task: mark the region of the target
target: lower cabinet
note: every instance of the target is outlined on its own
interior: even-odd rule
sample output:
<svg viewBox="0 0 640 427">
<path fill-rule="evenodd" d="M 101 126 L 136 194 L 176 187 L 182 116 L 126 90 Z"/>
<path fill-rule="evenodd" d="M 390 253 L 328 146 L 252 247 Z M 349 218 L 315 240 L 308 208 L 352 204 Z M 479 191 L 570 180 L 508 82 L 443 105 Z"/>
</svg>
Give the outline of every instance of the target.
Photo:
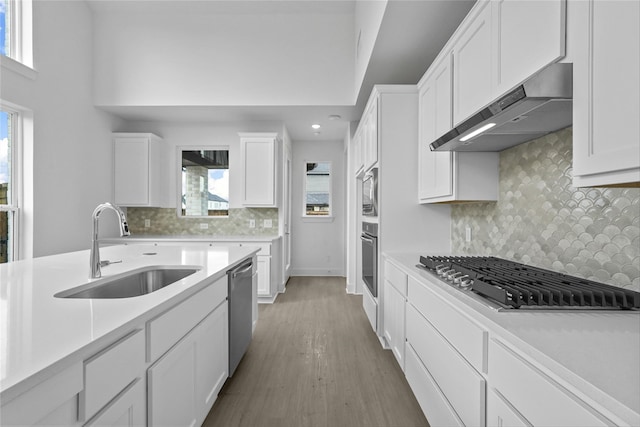
<svg viewBox="0 0 640 427">
<path fill-rule="evenodd" d="M 228 351 L 227 302 L 225 301 L 150 368 L 147 373 L 148 383 L 148 403 L 149 425 L 158 426 L 193 426 L 201 424 L 212 406 L 219 391 L 227 377 L 228 369 Z"/>
<path fill-rule="evenodd" d="M 258 268 L 257 266 L 258 275 L 257 292 L 258 296 L 262 297 L 271 295 L 270 277 L 271 273 L 271 256 L 258 256 L 257 258 Z"/>
<path fill-rule="evenodd" d="M 146 425 L 146 392 L 144 378 L 138 378 L 91 420 L 84 425 L 88 427 L 95 426 L 123 426 L 130 427 Z"/>
<path fill-rule="evenodd" d="M 406 301 L 404 296 L 389 281 L 385 280 L 384 287 L 384 328 L 384 336 L 403 372 L 405 368 L 405 309 Z"/>
<path fill-rule="evenodd" d="M 531 427 L 530 423 L 526 421 L 523 416 L 494 389 L 490 389 L 487 393 L 487 427 L 501 427 L 505 426 L 516 427 Z"/>
<path fill-rule="evenodd" d="M 612 421 L 605 418 L 572 393 L 541 372 L 528 361 L 517 354 L 502 342 L 492 339 L 489 344 L 489 363 L 490 383 L 493 388 L 499 392 L 504 404 L 500 408 L 500 404 L 494 402 L 489 425 L 500 426 L 499 421 L 511 417 L 515 414 L 520 414 L 526 421 L 519 425 L 554 426 L 573 426 L 577 427 L 606 426 L 615 425 Z M 505 406 L 511 410 L 512 414 L 505 410 Z M 526 387 L 521 386 L 526 383 Z"/>
</svg>

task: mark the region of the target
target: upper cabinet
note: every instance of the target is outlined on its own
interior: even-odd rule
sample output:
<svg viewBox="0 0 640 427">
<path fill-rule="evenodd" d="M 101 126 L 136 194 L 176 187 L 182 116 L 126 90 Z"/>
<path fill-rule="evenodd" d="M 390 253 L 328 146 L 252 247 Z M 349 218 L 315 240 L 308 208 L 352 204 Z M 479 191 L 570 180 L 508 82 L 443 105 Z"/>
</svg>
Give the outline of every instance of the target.
<svg viewBox="0 0 640 427">
<path fill-rule="evenodd" d="M 162 191 L 166 189 L 166 183 L 163 179 L 162 172 L 162 139 L 152 133 L 113 133 L 114 159 L 114 202 L 118 205 L 129 207 L 143 206 L 148 207 L 159 207 L 162 203 Z"/>
<path fill-rule="evenodd" d="M 452 95 L 454 91 L 452 84 L 452 71 L 453 55 L 446 51 L 432 66 L 419 83 L 419 183 L 418 190 L 420 203 L 434 203 L 468 201 L 496 201 L 498 194 L 498 153 L 469 153 L 444 151 L 436 152 L 430 150 L 429 143 L 452 128 Z"/>
<path fill-rule="evenodd" d="M 575 24 L 570 33 L 571 41 L 575 45 L 574 58 L 573 148 L 573 186 L 578 187 L 603 186 L 640 186 L 640 1 L 614 1 L 590 0 L 570 2 L 570 13 L 578 15 L 570 21 Z"/>
<path fill-rule="evenodd" d="M 469 13 L 419 82 L 419 202 L 426 203 L 473 201 L 496 201 L 498 196 L 498 152 L 430 152 L 429 144 L 528 78 L 565 55 L 566 13 L 566 0 L 539 1 L 535 0 L 479 0 Z"/>
<path fill-rule="evenodd" d="M 543 1 L 535 0 L 522 1 L 512 0 L 493 0 L 492 5 L 492 39 L 495 45 L 494 50 L 496 54 L 492 61 L 492 70 L 494 93 L 498 96 L 520 84 L 536 71 L 541 69 L 565 56 L 566 26 L 566 1 L 562 0 Z"/>
<path fill-rule="evenodd" d="M 454 125 L 456 125 L 493 101 L 498 97 L 516 86 L 538 71 L 565 56 L 566 12 L 566 0 L 541 1 L 537 0 L 480 0 L 470 12 L 444 49 L 451 49 L 453 53 L 453 97 Z"/>
<path fill-rule="evenodd" d="M 276 192 L 276 159 L 277 133 L 240 133 L 242 165 L 242 205 L 246 207 L 277 207 Z"/>
<path fill-rule="evenodd" d="M 458 37 L 452 47 L 453 65 L 453 99 L 454 123 L 456 124 L 465 119 L 484 106 L 492 100 L 493 92 L 491 75 L 493 51 L 493 44 L 491 38 L 491 4 L 487 2 L 479 2 L 476 7 L 472 9 L 470 13 L 456 33 Z"/>
</svg>

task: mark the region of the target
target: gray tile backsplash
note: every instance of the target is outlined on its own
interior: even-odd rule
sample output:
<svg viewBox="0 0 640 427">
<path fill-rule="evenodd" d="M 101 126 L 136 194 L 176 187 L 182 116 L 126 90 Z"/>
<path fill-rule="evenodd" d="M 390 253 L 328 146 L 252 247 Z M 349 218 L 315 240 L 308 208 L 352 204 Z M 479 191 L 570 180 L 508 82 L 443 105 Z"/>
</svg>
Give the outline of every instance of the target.
<svg viewBox="0 0 640 427">
<path fill-rule="evenodd" d="M 278 236 L 278 208 L 243 208 L 229 209 L 229 216 L 218 218 L 178 218 L 176 210 L 171 208 L 138 208 L 128 207 L 127 212 L 127 219 L 132 235 L 175 235 L 214 236 Z M 271 220 L 271 228 L 264 228 L 264 220 Z M 150 219 L 150 227 L 144 227 L 144 219 Z M 255 220 L 255 228 L 249 228 L 249 220 Z M 208 229 L 201 229 L 200 224 L 208 224 Z"/>
<path fill-rule="evenodd" d="M 499 201 L 495 203 L 465 204 L 452 205 L 452 252 L 457 253 L 491 255 L 635 290 L 640 290 L 640 188 L 572 188 L 572 129 L 568 128 L 501 152 L 500 159 Z M 472 228 L 472 240 L 466 243 L 465 230 L 467 226 Z"/>
</svg>

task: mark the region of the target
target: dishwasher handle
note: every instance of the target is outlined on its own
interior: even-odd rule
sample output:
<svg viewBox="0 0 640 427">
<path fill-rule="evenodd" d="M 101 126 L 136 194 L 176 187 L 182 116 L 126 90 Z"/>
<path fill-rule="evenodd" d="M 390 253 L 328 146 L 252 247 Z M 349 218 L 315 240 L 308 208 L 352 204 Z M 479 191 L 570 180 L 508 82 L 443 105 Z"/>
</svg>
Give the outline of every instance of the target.
<svg viewBox="0 0 640 427">
<path fill-rule="evenodd" d="M 242 268 L 242 266 L 237 269 L 229 271 L 229 273 L 233 279 L 248 272 L 252 270 L 253 265 L 252 261 L 247 264 L 246 263 L 244 268 Z"/>
</svg>

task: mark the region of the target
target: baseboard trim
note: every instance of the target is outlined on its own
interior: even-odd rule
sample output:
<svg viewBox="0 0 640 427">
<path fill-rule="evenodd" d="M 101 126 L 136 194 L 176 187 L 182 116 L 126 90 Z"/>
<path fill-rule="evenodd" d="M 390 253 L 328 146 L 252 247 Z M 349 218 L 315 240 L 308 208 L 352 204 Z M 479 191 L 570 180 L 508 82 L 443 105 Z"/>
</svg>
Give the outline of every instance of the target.
<svg viewBox="0 0 640 427">
<path fill-rule="evenodd" d="M 291 276 L 324 276 L 341 277 L 345 277 L 344 270 L 322 269 L 292 269 Z"/>
</svg>

